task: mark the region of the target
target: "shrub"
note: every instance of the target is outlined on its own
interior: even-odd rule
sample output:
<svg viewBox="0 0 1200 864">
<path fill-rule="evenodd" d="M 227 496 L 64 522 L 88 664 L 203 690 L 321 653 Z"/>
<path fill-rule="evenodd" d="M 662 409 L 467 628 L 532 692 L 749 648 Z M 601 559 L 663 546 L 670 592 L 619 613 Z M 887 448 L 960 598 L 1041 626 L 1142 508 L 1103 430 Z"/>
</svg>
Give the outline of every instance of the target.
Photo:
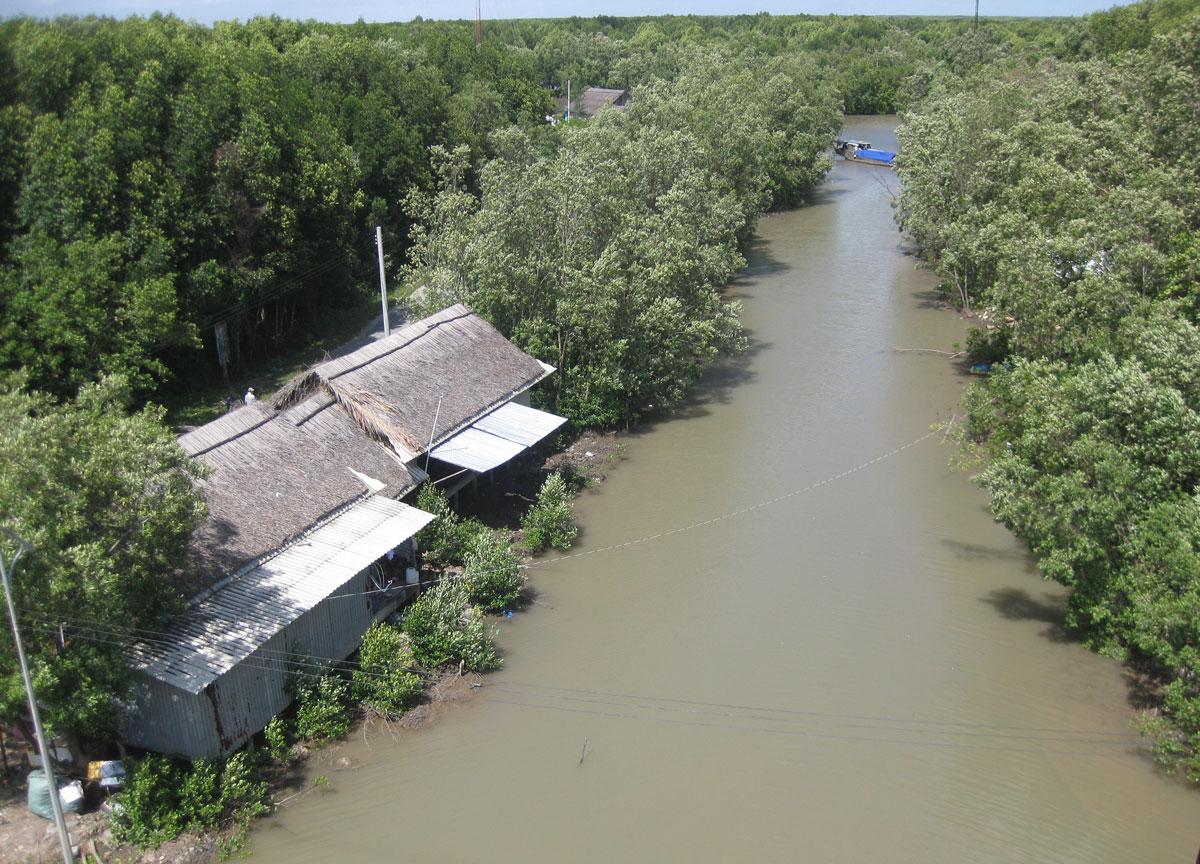
<svg viewBox="0 0 1200 864">
<path fill-rule="evenodd" d="M 390 625 L 381 622 L 373 624 L 364 637 L 360 652 L 360 667 L 353 674 L 357 697 L 382 713 L 394 716 L 401 714 L 418 703 L 424 693 L 422 677 L 410 670 L 416 663 L 409 637 Z"/>
<path fill-rule="evenodd" d="M 114 813 L 113 834 L 119 841 L 143 847 L 157 846 L 178 836 L 186 826 L 186 820 L 178 805 L 182 771 L 176 763 L 164 757 L 150 756 L 142 760 L 127 760 L 125 784 L 120 798 L 121 808 Z"/>
<path fill-rule="evenodd" d="M 142 760 L 130 760 L 120 809 L 113 819 L 113 835 L 120 841 L 144 847 L 156 846 L 173 839 L 186 829 L 211 830 L 232 822 L 239 827 L 228 847 L 237 848 L 251 820 L 266 811 L 267 783 L 256 777 L 251 757 L 242 752 L 233 755 L 226 761 L 200 760 L 190 767 L 184 767 L 164 757 L 152 756 Z"/>
<path fill-rule="evenodd" d="M 271 763 L 280 767 L 286 767 L 292 761 L 293 751 L 288 741 L 287 724 L 283 717 L 276 715 L 264 729 L 267 756 Z"/>
<path fill-rule="evenodd" d="M 424 666 L 434 667 L 449 663 L 463 662 L 466 667 L 476 671 L 483 671 L 500 665 L 490 634 L 485 626 L 481 610 L 470 608 L 467 587 L 461 580 L 445 579 L 423 595 L 408 608 L 403 627 L 410 637 L 416 659 Z"/>
<path fill-rule="evenodd" d="M 353 713 L 349 682 L 333 670 L 315 674 L 307 671 L 303 666 L 289 677 L 288 688 L 294 695 L 297 703 L 295 722 L 295 732 L 300 737 L 318 742 L 343 735 L 349 730 Z"/>
<path fill-rule="evenodd" d="M 537 552 L 549 547 L 568 549 L 579 532 L 573 521 L 573 497 L 567 482 L 559 472 L 548 475 L 540 490 L 537 503 L 526 512 L 521 521 L 525 544 L 530 551 Z"/>
<path fill-rule="evenodd" d="M 417 544 L 427 562 L 440 566 L 462 562 L 469 544 L 478 533 L 488 529 L 475 518 L 463 520 L 451 509 L 448 498 L 440 488 L 431 483 L 425 483 L 418 492 L 417 507 L 436 516 L 434 520 L 416 534 Z"/>
<path fill-rule="evenodd" d="M 497 611 L 505 607 L 518 605 L 521 590 L 526 580 L 520 570 L 519 559 L 510 539 L 506 536 L 488 529 L 476 534 L 469 546 L 465 558 L 465 567 L 463 579 L 467 586 L 469 601 L 486 611 Z"/>
</svg>

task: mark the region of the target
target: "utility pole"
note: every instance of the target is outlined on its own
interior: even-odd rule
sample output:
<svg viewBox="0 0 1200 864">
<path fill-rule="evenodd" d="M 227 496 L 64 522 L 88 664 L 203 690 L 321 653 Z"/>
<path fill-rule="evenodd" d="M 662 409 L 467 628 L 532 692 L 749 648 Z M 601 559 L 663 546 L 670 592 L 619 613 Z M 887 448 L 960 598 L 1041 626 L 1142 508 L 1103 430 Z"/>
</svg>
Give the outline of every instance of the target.
<svg viewBox="0 0 1200 864">
<path fill-rule="evenodd" d="M 476 32 L 476 46 L 478 50 L 481 46 L 482 42 L 480 0 L 477 0 L 476 5 L 476 18 L 477 16 L 476 25 L 477 23 Z"/>
<path fill-rule="evenodd" d="M 975 0 L 974 28 L 977 32 L 979 24 L 979 0 Z"/>
<path fill-rule="evenodd" d="M 445 394 L 439 396 L 438 406 L 436 410 L 427 450 L 425 464 L 425 472 L 428 473 L 428 469 L 432 445 L 436 432 L 437 424 L 440 413 L 440 408 Z"/>
<path fill-rule="evenodd" d="M 67 830 L 53 770 L 51 753 L 46 740 L 19 631 L 12 594 L 11 578 L 18 560 L 24 551 L 33 552 L 35 547 L 8 529 L 0 525 L 0 532 L 17 542 L 18 550 L 6 567 L 2 550 L 0 550 L 0 570 L 16 648 L 35 730 L 35 735 L 42 758 L 43 767 L 49 788 L 51 804 L 60 840 L 64 864 L 74 864 L 69 835 Z"/>
<path fill-rule="evenodd" d="M 382 318 L 385 337 L 390 336 L 390 328 L 388 302 L 385 277 L 381 227 L 377 225 L 376 230 L 376 241 L 378 256 L 378 263 L 382 310 Z"/>
</svg>

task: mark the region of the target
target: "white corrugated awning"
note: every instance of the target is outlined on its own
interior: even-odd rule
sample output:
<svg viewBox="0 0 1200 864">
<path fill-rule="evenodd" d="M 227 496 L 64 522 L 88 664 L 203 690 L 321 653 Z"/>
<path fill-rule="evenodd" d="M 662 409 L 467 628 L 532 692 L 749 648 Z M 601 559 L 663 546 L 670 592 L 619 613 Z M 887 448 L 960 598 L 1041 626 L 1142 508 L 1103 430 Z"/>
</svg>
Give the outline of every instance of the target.
<svg viewBox="0 0 1200 864">
<path fill-rule="evenodd" d="M 510 402 L 489 413 L 466 429 L 434 448 L 430 454 L 440 460 L 482 473 L 497 467 L 544 438 L 566 422 L 565 418 L 515 403 Z"/>
<path fill-rule="evenodd" d="M 356 504 L 252 570 L 226 584 L 171 624 L 161 638 L 137 643 L 131 650 L 133 665 L 158 679 L 195 694 L 240 662 L 287 625 L 312 608 L 391 549 L 408 539 L 435 517 L 429 513 L 380 495 Z"/>
</svg>

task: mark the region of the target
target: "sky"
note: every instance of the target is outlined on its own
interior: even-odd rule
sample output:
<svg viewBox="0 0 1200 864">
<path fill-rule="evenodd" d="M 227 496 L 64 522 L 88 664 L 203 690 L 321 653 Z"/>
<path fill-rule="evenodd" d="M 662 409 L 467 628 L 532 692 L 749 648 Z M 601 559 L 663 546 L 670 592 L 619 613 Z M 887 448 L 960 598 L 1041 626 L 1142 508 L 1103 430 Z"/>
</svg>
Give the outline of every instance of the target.
<svg viewBox="0 0 1200 864">
<path fill-rule="evenodd" d="M 343 0 L 335 3 L 328 0 L 137 0 L 0 0 L 0 17 L 19 15 L 50 17 L 62 14 L 84 15 L 93 14 L 122 18 L 159 11 L 207 25 L 217 20 L 246 19 L 259 15 L 349 23 L 362 19 L 369 22 L 409 21 L 418 15 L 428 19 L 474 19 L 475 0 L 388 0 Z M 697 15 L 752 13 L 763 11 L 773 14 L 856 14 L 973 15 L 975 0 L 481 0 L 482 18 L 553 18 L 574 16 Z M 1080 15 L 1125 4 L 1130 0 L 980 0 L 980 14 L 997 16 Z"/>
</svg>

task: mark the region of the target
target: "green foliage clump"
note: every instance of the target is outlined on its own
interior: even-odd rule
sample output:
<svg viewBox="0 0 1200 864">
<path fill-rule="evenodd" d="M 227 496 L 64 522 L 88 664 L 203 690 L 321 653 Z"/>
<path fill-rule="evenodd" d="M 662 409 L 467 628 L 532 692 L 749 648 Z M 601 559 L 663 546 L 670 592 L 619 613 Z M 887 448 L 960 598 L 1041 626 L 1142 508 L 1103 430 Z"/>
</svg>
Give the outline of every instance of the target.
<svg viewBox="0 0 1200 864">
<path fill-rule="evenodd" d="M 342 736 L 348 732 L 356 709 L 352 697 L 350 682 L 339 671 L 331 669 L 321 673 L 313 673 L 306 667 L 301 667 L 289 677 L 288 686 L 296 701 L 296 712 L 293 724 L 295 734 L 302 738 L 317 742 Z"/>
<path fill-rule="evenodd" d="M 468 587 L 462 580 L 446 578 L 424 594 L 408 608 L 404 620 L 404 629 L 411 639 L 414 656 L 424 667 L 433 668 L 446 664 L 462 662 L 466 668 L 476 671 L 484 671 L 498 667 L 501 661 L 496 652 L 481 610 L 470 606 Z"/>
<path fill-rule="evenodd" d="M 475 535 L 467 551 L 462 579 L 467 587 L 469 602 L 484 611 L 497 611 L 506 607 L 515 607 L 520 602 L 520 592 L 526 581 L 520 569 L 519 558 L 508 534 L 485 530 Z"/>
<path fill-rule="evenodd" d="M 527 352 L 558 367 L 547 401 L 578 425 L 612 426 L 629 423 L 649 410 L 677 406 L 688 386 L 719 356 L 744 350 L 738 305 L 723 298 L 720 288 L 746 262 L 741 253 L 764 209 L 801 202 L 831 166 L 826 150 L 842 120 L 833 90 L 804 62 L 693 44 L 672 53 L 676 63 L 642 72 L 628 111 L 603 111 L 585 123 L 571 124 L 548 137 L 515 127 L 496 132 L 491 141 L 495 156 L 480 170 L 478 199 L 463 188 L 469 154 L 459 148 L 435 150 L 436 193 L 418 190 L 406 200 L 416 227 L 407 278 L 428 286 L 421 311 L 464 301 Z"/>
<path fill-rule="evenodd" d="M 251 756 L 242 751 L 223 761 L 201 760 L 189 767 L 160 756 L 126 761 L 127 773 L 125 787 L 120 799 L 121 807 L 114 816 L 113 833 L 118 840 L 142 847 L 156 847 L 176 837 L 185 830 L 212 830 L 231 824 L 238 825 L 238 836 L 243 837 L 249 822 L 266 811 L 267 783 L 258 777 Z"/>
<path fill-rule="evenodd" d="M 547 477 L 539 491 L 538 500 L 523 516 L 521 522 L 525 544 L 530 551 L 537 552 L 549 548 L 568 549 L 579 532 L 573 520 L 573 495 L 564 477 L 557 471 Z"/>
<path fill-rule="evenodd" d="M 266 756 L 271 765 L 281 768 L 287 767 L 291 762 L 293 757 L 293 750 L 288 740 L 288 724 L 280 714 L 271 719 L 264 730 L 264 738 L 266 746 Z"/>
<path fill-rule="evenodd" d="M 423 528 L 416 536 L 417 544 L 426 562 L 439 566 L 462 563 L 474 537 L 487 529 L 475 518 L 463 519 L 451 508 L 448 498 L 441 488 L 432 483 L 426 483 L 418 490 L 417 508 L 435 515 L 435 519 Z"/>
<path fill-rule="evenodd" d="M 1003 358 L 1009 369 L 977 383 L 966 392 L 966 441 L 984 465 L 976 479 L 991 493 L 991 508 L 1035 553 L 1046 576 L 1069 587 L 1068 620 L 1088 646 L 1109 656 L 1133 659 L 1158 678 L 1162 699 L 1142 726 L 1163 763 L 1200 782 L 1200 472 L 1195 457 L 1200 440 L 1200 352 L 1196 282 L 1200 203 L 1193 160 L 1180 143 L 1200 137 L 1200 120 L 1190 100 L 1200 86 L 1200 20 L 1178 3 L 1142 3 L 1095 14 L 1061 31 L 1053 59 L 1041 58 L 1035 80 L 1026 63 L 992 38 L 946 43 L 960 60 L 924 77 L 900 133 L 898 221 L 962 308 L 987 305 L 1012 324 L 985 338 L 976 330 L 967 346 L 976 363 Z"/>
<path fill-rule="evenodd" d="M 95 635 L 159 630 L 166 617 L 185 606 L 185 600 L 163 575 L 183 565 L 190 535 L 206 514 L 202 497 L 192 485 L 201 475 L 200 464 L 186 456 L 154 406 L 130 413 L 130 388 L 123 378 L 106 378 L 81 390 L 73 404 L 58 405 L 43 394 L 23 392 L 21 379 L 0 380 L 0 521 L 36 547 L 21 557 L 12 577 L 15 604 L 52 621 L 88 620 L 88 627 L 64 626 L 65 646 L 59 644 L 58 632 L 39 631 L 25 642 L 47 725 L 103 738 L 115 735 L 120 723 L 119 708 L 132 678 L 120 650 L 113 650 L 111 634 L 100 640 Z M 0 639 L 0 724 L 15 722 L 26 707 L 13 642 Z M 6 555 L 14 550 L 4 538 Z"/>
<path fill-rule="evenodd" d="M 397 716 L 420 702 L 424 692 L 423 679 L 413 669 L 416 662 L 408 636 L 389 624 L 377 622 L 365 633 L 360 651 L 360 664 L 353 674 L 356 696 L 383 714 Z"/>
</svg>

